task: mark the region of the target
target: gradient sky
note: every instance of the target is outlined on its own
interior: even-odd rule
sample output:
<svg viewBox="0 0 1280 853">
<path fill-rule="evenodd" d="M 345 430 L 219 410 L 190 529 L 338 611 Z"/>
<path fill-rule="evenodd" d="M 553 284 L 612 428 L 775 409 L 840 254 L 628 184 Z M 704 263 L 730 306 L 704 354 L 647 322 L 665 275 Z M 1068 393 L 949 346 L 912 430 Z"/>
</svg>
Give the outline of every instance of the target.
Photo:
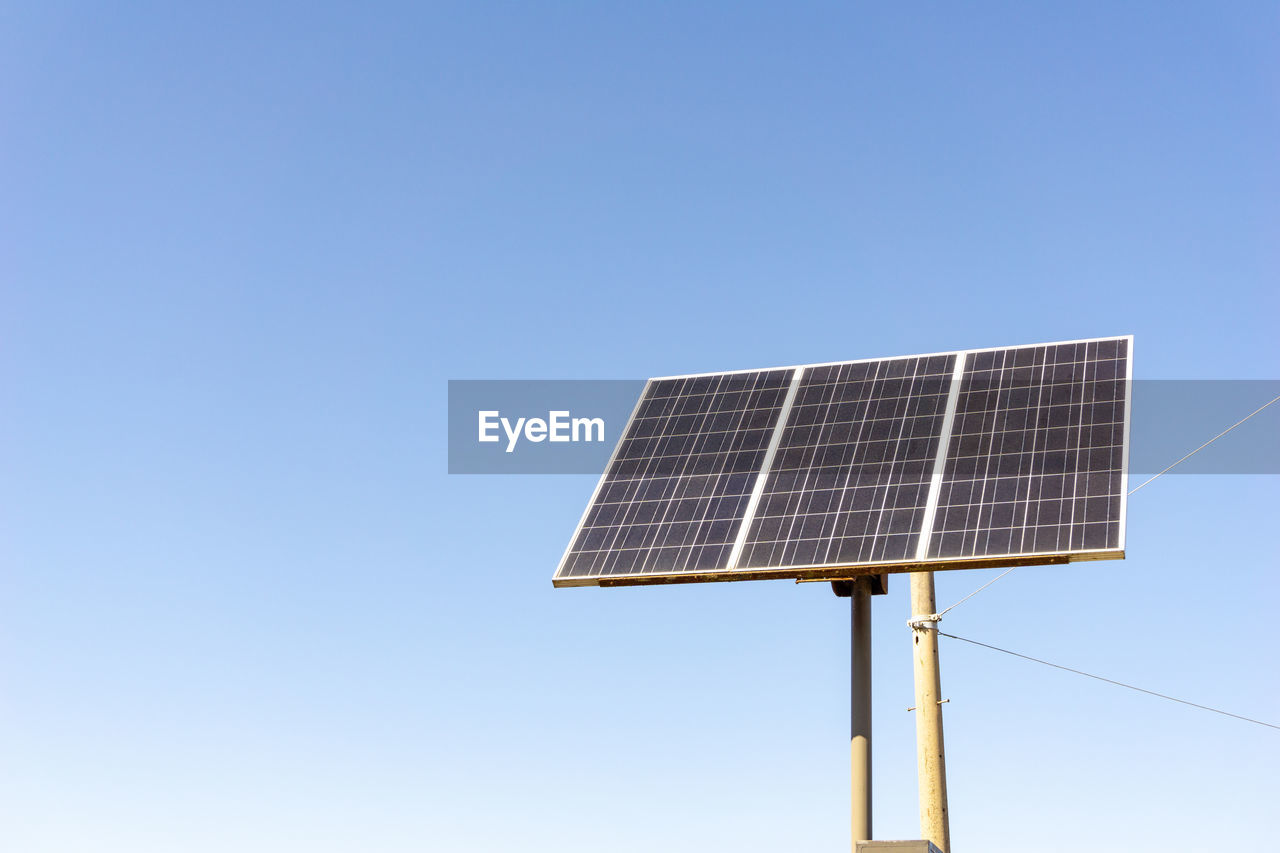
<svg viewBox="0 0 1280 853">
<path fill-rule="evenodd" d="M 595 482 L 590 476 L 465 477 L 444 473 L 447 378 L 629 378 L 1134 333 L 1138 378 L 1279 378 L 1280 17 L 1275 4 L 874 5 L 856 4 L 134 4 L 130 8 L 51 2 L 5 5 L 0 15 L 0 847 L 9 852 L 848 850 L 848 605 L 823 585 L 765 582 L 642 589 L 551 589 L 550 576 Z M 942 651 L 953 843 L 962 852 L 1260 849 L 1273 843 L 1278 733 L 944 640 Z M 1253 717 L 1280 718 L 1275 635 L 1277 477 L 1166 476 L 1132 498 L 1126 562 L 1021 569 L 947 616 L 946 630 Z M 875 602 L 876 836 L 918 838 L 906 582 Z M 994 574 L 939 575 L 939 603 L 950 604 Z"/>
</svg>

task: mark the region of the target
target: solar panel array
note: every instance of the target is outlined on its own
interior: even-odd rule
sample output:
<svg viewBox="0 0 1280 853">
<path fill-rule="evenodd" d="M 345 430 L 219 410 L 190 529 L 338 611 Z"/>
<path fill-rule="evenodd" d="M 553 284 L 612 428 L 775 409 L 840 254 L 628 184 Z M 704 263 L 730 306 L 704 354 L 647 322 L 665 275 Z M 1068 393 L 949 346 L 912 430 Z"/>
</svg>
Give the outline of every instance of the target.
<svg viewBox="0 0 1280 853">
<path fill-rule="evenodd" d="M 553 580 L 557 586 L 783 577 L 847 577 L 857 573 L 1122 557 L 1123 553 L 1131 342 L 1128 337 L 649 380 Z"/>
</svg>

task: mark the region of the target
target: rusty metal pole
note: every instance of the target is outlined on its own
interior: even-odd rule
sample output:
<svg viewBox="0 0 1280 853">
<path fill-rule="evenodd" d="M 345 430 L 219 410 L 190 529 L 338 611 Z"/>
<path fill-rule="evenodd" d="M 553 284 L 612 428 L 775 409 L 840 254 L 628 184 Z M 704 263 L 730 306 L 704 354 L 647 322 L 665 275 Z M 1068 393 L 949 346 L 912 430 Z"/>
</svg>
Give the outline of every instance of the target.
<svg viewBox="0 0 1280 853">
<path fill-rule="evenodd" d="M 949 853 L 950 847 L 938 648 L 936 622 L 912 625 L 913 645 L 920 823 L 923 837 L 932 842 L 944 853 Z M 933 572 L 917 572 L 910 575 L 910 595 L 913 620 L 937 613 Z"/>
<path fill-rule="evenodd" d="M 871 578 L 863 577 L 853 581 L 851 598 L 851 839 L 855 851 L 858 842 L 872 839 L 872 800 L 871 745 L 872 723 Z"/>
</svg>

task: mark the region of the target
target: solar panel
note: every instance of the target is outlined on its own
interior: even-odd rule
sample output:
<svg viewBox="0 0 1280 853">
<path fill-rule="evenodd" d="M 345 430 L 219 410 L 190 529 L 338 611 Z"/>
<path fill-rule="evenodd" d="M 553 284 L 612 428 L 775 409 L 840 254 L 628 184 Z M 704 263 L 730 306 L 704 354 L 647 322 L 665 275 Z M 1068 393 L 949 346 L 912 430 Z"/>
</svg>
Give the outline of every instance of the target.
<svg viewBox="0 0 1280 853">
<path fill-rule="evenodd" d="M 650 380 L 582 522 L 574 544 L 558 574 L 567 577 L 632 575 L 687 571 L 709 571 L 724 568 L 795 371 L 781 370 Z"/>
<path fill-rule="evenodd" d="M 1128 397 L 1128 339 L 1114 339 L 981 352 L 971 355 L 961 385 L 935 520 L 927 550 L 929 558 L 1020 553 L 1052 553 L 1121 549 Z"/>
<path fill-rule="evenodd" d="M 1123 557 L 1131 338 L 1126 337 L 760 370 L 650 379 L 554 576 L 555 586 L 610 585 L 793 577 L 813 580 L 894 571 L 1047 563 Z"/>
<path fill-rule="evenodd" d="M 890 560 L 900 562 L 910 558 L 920 528 L 950 381 L 952 355 L 823 366 L 806 370 L 737 566 L 743 568 L 765 568 L 781 565 L 858 564 Z"/>
</svg>

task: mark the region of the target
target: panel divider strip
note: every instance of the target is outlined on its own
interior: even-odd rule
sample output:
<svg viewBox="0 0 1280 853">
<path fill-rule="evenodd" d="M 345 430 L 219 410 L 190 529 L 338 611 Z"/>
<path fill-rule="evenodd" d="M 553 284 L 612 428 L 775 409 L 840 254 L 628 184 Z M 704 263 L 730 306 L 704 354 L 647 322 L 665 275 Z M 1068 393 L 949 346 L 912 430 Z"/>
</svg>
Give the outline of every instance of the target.
<svg viewBox="0 0 1280 853">
<path fill-rule="evenodd" d="M 796 367 L 784 400 L 768 446 L 742 518 L 741 523 L 726 565 L 725 570 L 730 571 L 736 569 L 769 474 L 799 388 L 805 367 Z"/>
<path fill-rule="evenodd" d="M 968 353 L 961 352 L 957 354 L 942 425 L 920 532 L 915 559 L 922 562 L 928 559 L 928 555 L 944 473 L 947 455 Z"/>
</svg>

